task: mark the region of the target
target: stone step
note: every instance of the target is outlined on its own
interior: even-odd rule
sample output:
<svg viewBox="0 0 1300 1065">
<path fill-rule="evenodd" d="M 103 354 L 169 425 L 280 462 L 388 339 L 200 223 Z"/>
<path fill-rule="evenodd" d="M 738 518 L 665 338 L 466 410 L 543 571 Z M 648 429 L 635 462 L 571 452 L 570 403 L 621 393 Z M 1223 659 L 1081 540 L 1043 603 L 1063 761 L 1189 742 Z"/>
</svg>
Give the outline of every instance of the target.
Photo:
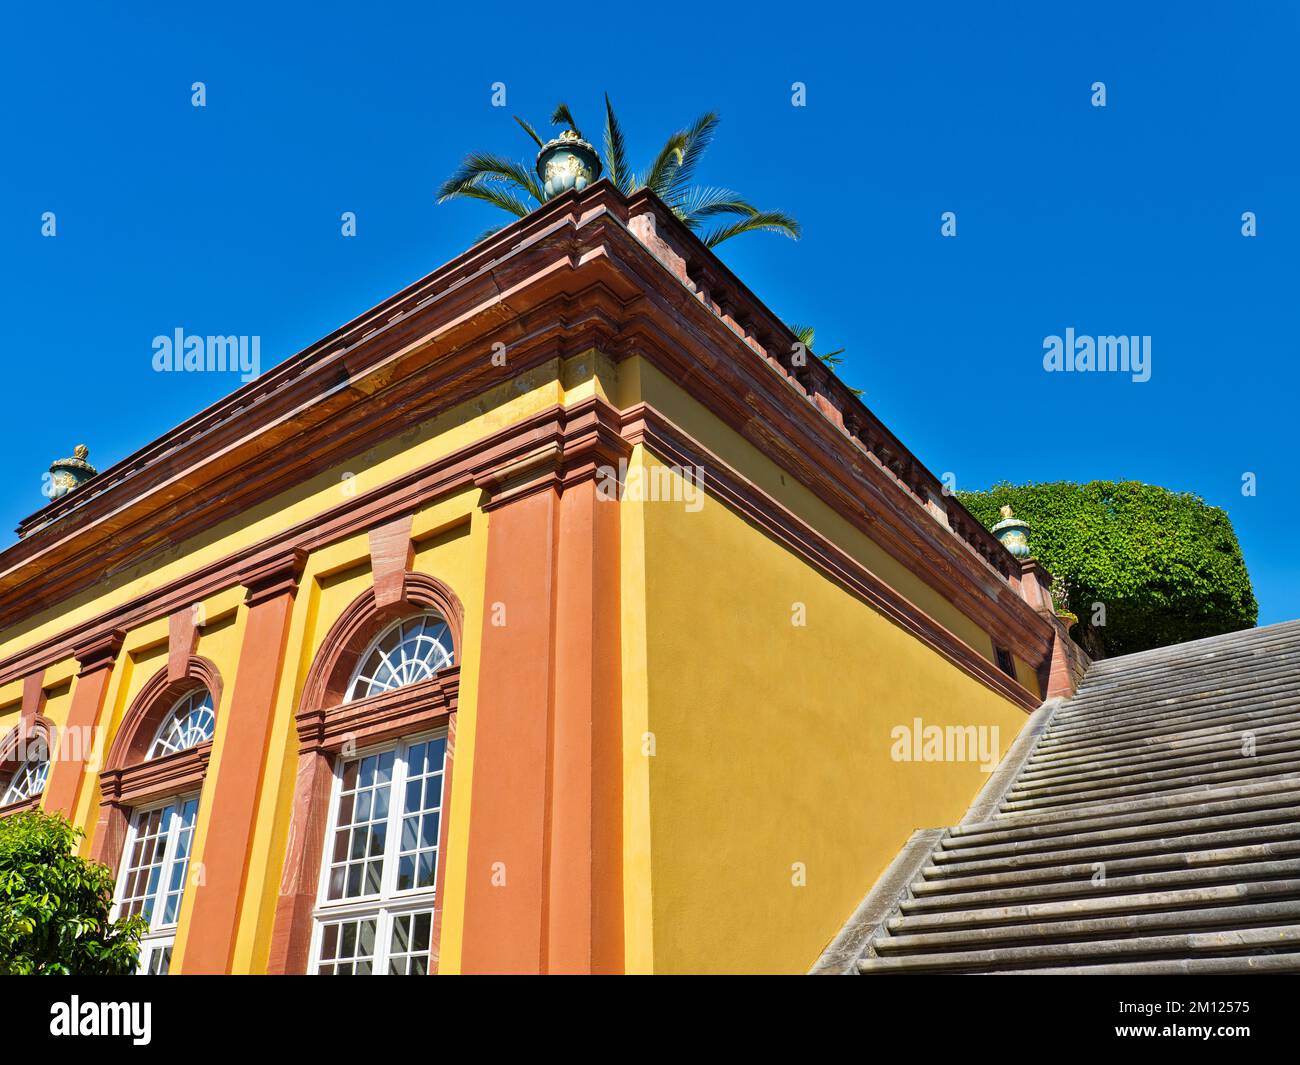
<svg viewBox="0 0 1300 1065">
<path fill-rule="evenodd" d="M 1129 662 L 1124 669 L 1107 672 L 1113 660 L 1094 663 L 1085 676 L 1071 703 L 1071 712 L 1083 712 L 1098 701 L 1113 696 L 1129 698 L 1129 693 L 1149 689 L 1154 681 L 1163 678 L 1176 682 L 1191 677 L 1222 672 L 1225 667 L 1236 668 L 1238 672 L 1249 673 L 1252 668 L 1266 664 L 1272 659 L 1289 654 L 1300 646 L 1300 632 L 1264 634 L 1260 632 L 1252 641 L 1214 653 L 1140 664 Z"/>
<path fill-rule="evenodd" d="M 1271 828 L 1256 829 L 1247 834 L 1236 832 L 1207 833 L 1192 837 L 1165 837 L 1140 843 L 1098 847 L 1072 851 L 1056 851 L 953 866 L 929 866 L 923 870 L 924 880 L 913 889 L 920 893 L 931 893 L 943 885 L 958 891 L 977 890 L 1019 884 L 1071 881 L 1093 875 L 1098 864 L 1103 864 L 1107 876 L 1190 867 L 1300 857 L 1300 821 Z"/>
<path fill-rule="evenodd" d="M 1190 677 L 1223 672 L 1226 667 L 1247 673 L 1254 667 L 1266 664 L 1274 658 L 1287 655 L 1300 646 L 1300 632 L 1257 635 L 1253 640 L 1215 653 L 1141 664 L 1128 663 L 1123 670 L 1107 672 L 1112 660 L 1093 663 L 1071 702 L 1071 712 L 1082 712 L 1101 699 L 1111 696 L 1128 698 L 1130 693 L 1149 689 L 1153 681 L 1164 678 L 1177 682 Z"/>
<path fill-rule="evenodd" d="M 1300 647 L 1291 646 L 1270 655 L 1247 662 L 1220 662 L 1204 669 L 1173 674 L 1155 674 L 1143 681 L 1134 680 L 1123 686 L 1093 689 L 1085 685 L 1062 711 L 1061 730 L 1073 730 L 1088 722 L 1096 724 L 1106 720 L 1136 714 L 1147 714 L 1190 701 L 1198 701 L 1211 694 L 1256 690 L 1267 682 L 1286 690 L 1294 686 L 1295 678 L 1292 669 Z"/>
<path fill-rule="evenodd" d="M 1223 884 L 1241 884 L 1253 881 L 1300 878 L 1300 859 L 1240 863 L 1107 877 L 1103 890 L 1108 895 L 1135 894 L 1159 890 L 1176 890 Z M 900 912 L 905 915 L 946 910 L 987 908 L 1014 905 L 1032 901 L 1043 901 L 1095 896 L 1099 892 L 1089 877 L 1074 882 L 1001 887 L 988 890 L 964 892 L 950 891 L 915 894 L 917 885 L 913 885 L 913 896 L 900 902 Z"/>
<path fill-rule="evenodd" d="M 1062 707 L 1062 725 L 1074 726 L 1079 722 L 1130 712 L 1143 713 L 1209 692 L 1257 687 L 1262 680 L 1271 678 L 1284 687 L 1295 683 L 1286 667 L 1300 652 L 1300 644 L 1293 641 L 1285 646 L 1278 645 L 1267 653 L 1239 659 L 1222 659 L 1198 668 L 1153 672 L 1143 677 L 1132 677 L 1120 685 L 1096 685 L 1087 680 L 1066 706 Z"/>
<path fill-rule="evenodd" d="M 1002 803 L 1002 812 L 1029 811 L 1109 802 L 1115 800 L 1203 788 L 1216 784 L 1258 780 L 1263 777 L 1295 774 L 1300 771 L 1300 758 L 1290 751 L 1276 755 L 1237 759 L 1234 763 L 1223 763 L 1207 766 L 1193 777 L 1169 778 L 1161 774 L 1145 774 L 1139 783 L 1110 787 L 1104 787 L 1076 793 L 1054 794 L 1038 797 L 1015 798 L 1014 794 Z"/>
<path fill-rule="evenodd" d="M 1058 975 L 1099 976 L 1120 975 L 1143 976 L 1188 975 L 1255 975 L 1300 973 L 1300 952 L 1251 955 L 1240 955 L 1217 958 L 1193 958 L 1063 967 L 1047 967 L 1031 970 L 1002 969 L 997 975 Z M 1133 1023 L 1163 1025 L 1170 1023 L 1168 1015 L 1160 1015 L 1166 1019 L 1159 1021 L 1153 1019 L 1139 1020 Z"/>
<path fill-rule="evenodd" d="M 965 950 L 1058 942 L 1065 940 L 1119 939 L 1125 936 L 1153 936 L 1227 928 L 1241 929 L 1300 922 L 1300 900 L 1291 899 L 1281 901 L 1229 906 L 1121 914 L 1085 919 L 1012 924 L 911 934 L 894 933 L 877 939 L 872 945 L 879 957 L 926 953 L 938 950 Z"/>
<path fill-rule="evenodd" d="M 964 950 L 864 959 L 858 963 L 860 973 L 986 971 L 1002 969 L 1043 967 L 1059 963 L 1077 964 L 1206 956 L 1218 957 L 1272 950 L 1300 951 L 1300 924 L 1177 934 L 1010 947 L 980 950 Z"/>
<path fill-rule="evenodd" d="M 1243 735 L 1248 732 L 1258 737 L 1291 736 L 1300 734 L 1300 726 L 1296 722 L 1296 712 L 1293 708 L 1268 712 L 1244 721 L 1228 722 L 1205 729 L 1190 730 L 1170 738 L 1145 738 L 1121 744 L 1107 746 L 1061 758 L 1028 759 L 1018 778 L 1024 780 L 1044 780 L 1068 775 L 1081 769 L 1094 768 L 1122 767 L 1137 759 L 1153 764 L 1216 747 L 1229 748 L 1240 745 Z"/>
<path fill-rule="evenodd" d="M 1252 831 L 1262 836 L 1281 837 L 1290 832 L 1297 819 L 1297 811 L 1292 806 L 1277 806 L 1179 821 L 1160 820 L 1111 828 L 1080 831 L 1063 835 L 1001 839 L 981 847 L 950 848 L 940 845 L 932 852 L 930 864 L 941 872 L 1017 861 L 1031 866 L 1053 853 L 1064 859 L 1069 855 L 1097 851 L 1109 851 L 1131 845 L 1138 849 L 1159 849 L 1165 840 L 1175 841 L 1185 836 L 1249 839 Z"/>
<path fill-rule="evenodd" d="M 1300 619 L 1274 624 L 1167 646 L 1127 655 L 1098 660 L 1089 670 L 1088 677 L 1099 681 L 1111 678 L 1116 674 L 1126 674 L 1146 668 L 1152 662 L 1180 665 L 1187 661 L 1214 655 L 1245 645 L 1252 646 L 1262 642 L 1272 641 L 1278 637 L 1300 639 Z"/>
<path fill-rule="evenodd" d="M 1295 708 L 1298 693 L 1290 687 L 1274 683 L 1263 683 L 1258 686 L 1234 689 L 1228 694 L 1208 693 L 1203 697 L 1189 697 L 1174 701 L 1150 714 L 1128 714 L 1112 719 L 1082 724 L 1069 730 L 1052 728 L 1042 739 L 1044 751 L 1062 751 L 1091 744 L 1109 745 L 1130 738 L 1135 739 L 1162 731 L 1179 730 L 1206 725 L 1256 710 Z"/>
<path fill-rule="evenodd" d="M 968 836 L 1002 833 L 1012 829 L 1018 833 L 1058 831 L 1072 823 L 1104 821 L 1118 824 L 1142 819 L 1146 814 L 1164 811 L 1173 819 L 1204 816 L 1197 806 L 1229 806 L 1241 810 L 1261 808 L 1267 805 L 1295 801 L 1300 792 L 1300 772 L 1289 777 L 1272 777 L 1253 784 L 1240 784 L 1158 795 L 1112 803 L 1101 809 L 1088 808 L 1008 813 L 998 812 L 982 821 L 965 821 L 947 830 L 954 842 Z"/>
<path fill-rule="evenodd" d="M 1300 732 L 1292 734 L 1264 737 L 1253 735 L 1252 752 L 1247 754 L 1245 740 L 1236 748 L 1211 748 L 1166 761 L 1152 764 L 1137 759 L 1131 767 L 1087 771 L 1041 780 L 1018 781 L 1008 794 L 1016 801 L 1048 796 L 1062 796 L 1087 793 L 1098 788 L 1170 780 L 1186 783 L 1188 771 L 1215 771 L 1245 762 L 1252 765 L 1257 760 L 1290 758 L 1293 762 L 1300 761 Z"/>
<path fill-rule="evenodd" d="M 1059 760 L 1091 751 L 1108 751 L 1143 742 L 1160 742 L 1163 737 L 1175 738 L 1191 733 L 1229 726 L 1235 721 L 1250 722 L 1265 719 L 1274 719 L 1289 711 L 1293 713 L 1300 702 L 1300 694 L 1272 687 L 1256 692 L 1239 692 L 1227 697 L 1168 708 L 1163 714 L 1142 720 L 1132 718 L 1105 729 L 1099 727 L 1080 731 L 1070 736 L 1049 730 L 1042 738 L 1034 757 L 1035 761 Z"/>
<path fill-rule="evenodd" d="M 1300 898 L 1300 879 L 1283 879 L 1119 895 L 1100 895 L 1083 898 L 1008 906 L 903 915 L 890 918 L 885 926 L 890 934 L 925 932 L 1054 921 L 1064 921 L 1143 912 L 1152 913 Z"/>
</svg>

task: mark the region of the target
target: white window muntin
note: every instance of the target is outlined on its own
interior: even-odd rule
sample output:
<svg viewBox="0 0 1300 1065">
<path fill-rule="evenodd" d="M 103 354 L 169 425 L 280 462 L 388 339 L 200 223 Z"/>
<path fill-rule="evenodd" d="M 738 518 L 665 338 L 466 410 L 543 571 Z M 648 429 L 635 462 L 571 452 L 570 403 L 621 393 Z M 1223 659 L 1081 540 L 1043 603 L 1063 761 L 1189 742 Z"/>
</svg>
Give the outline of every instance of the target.
<svg viewBox="0 0 1300 1065">
<path fill-rule="evenodd" d="M 341 921 L 374 919 L 376 925 L 373 970 L 376 974 L 387 972 L 395 920 L 409 914 L 432 913 L 438 885 L 436 879 L 445 801 L 446 757 L 446 730 L 437 730 L 374 746 L 335 760 L 317 903 L 314 913 L 310 972 L 317 973 L 322 966 L 321 949 L 325 926 Z M 341 864 L 334 859 L 344 777 L 348 764 L 391 753 L 393 757 L 385 824 L 384 846 L 378 891 L 331 899 L 331 877 Z M 437 821 L 432 850 L 432 882 L 427 886 L 398 887 L 403 855 L 410 853 L 402 834 L 403 821 L 407 815 L 407 785 L 418 779 L 421 783 L 421 820 L 436 810 Z M 423 744 L 436 745 L 439 753 L 436 770 L 412 774 L 409 760 L 412 750 Z M 437 780 L 437 807 L 427 807 L 427 780 Z M 350 828 L 357 824 L 355 813 Z"/>
<path fill-rule="evenodd" d="M 23 801 L 43 793 L 47 781 L 50 764 L 48 758 L 42 757 L 22 762 L 8 780 L 3 796 L 0 800 L 0 807 Z"/>
<path fill-rule="evenodd" d="M 345 701 L 352 702 L 426 680 L 442 669 L 454 664 L 455 656 L 450 627 L 437 612 L 428 611 L 393 622 L 375 638 L 360 657 L 346 690 Z"/>
<path fill-rule="evenodd" d="M 175 938 L 192 854 L 199 794 L 187 794 L 133 810 L 122 854 L 112 918 L 138 913 L 148 921 L 148 928 L 142 937 L 138 973 L 167 973 Z"/>
<path fill-rule="evenodd" d="M 336 906 L 316 910 L 312 937 L 310 974 L 319 974 L 322 967 L 354 964 L 359 961 L 369 961 L 373 975 L 386 974 L 394 957 L 393 938 L 395 922 L 408 915 L 416 919 L 428 914 L 428 937 L 423 948 L 402 954 L 402 961 L 421 953 L 427 958 L 431 955 L 434 896 L 426 892 L 416 897 L 358 905 Z M 346 955 L 337 949 L 333 958 L 322 958 L 322 946 L 328 926 L 342 923 L 371 921 L 375 923 L 374 950 L 368 955 L 358 952 Z"/>
<path fill-rule="evenodd" d="M 192 748 L 213 737 L 215 725 L 214 705 L 211 694 L 205 687 L 188 693 L 176 701 L 165 717 L 148 749 L 146 760 L 151 760 Z"/>
</svg>

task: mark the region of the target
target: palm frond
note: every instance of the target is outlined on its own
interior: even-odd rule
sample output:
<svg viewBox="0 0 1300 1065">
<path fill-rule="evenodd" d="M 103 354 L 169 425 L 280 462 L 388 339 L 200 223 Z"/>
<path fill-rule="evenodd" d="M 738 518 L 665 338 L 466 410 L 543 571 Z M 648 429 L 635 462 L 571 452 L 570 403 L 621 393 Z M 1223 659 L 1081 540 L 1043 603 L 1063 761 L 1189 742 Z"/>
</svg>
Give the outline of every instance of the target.
<svg viewBox="0 0 1300 1065">
<path fill-rule="evenodd" d="M 681 163 L 686 144 L 687 135 L 685 131 L 678 131 L 670 136 L 652 163 L 644 178 L 636 183 L 637 187 L 647 187 L 662 199 L 667 197 L 669 184 L 672 175 Z"/>
<path fill-rule="evenodd" d="M 704 219 L 721 215 L 753 216 L 758 213 L 758 209 L 729 189 L 710 187 L 697 187 L 689 190 L 683 200 L 673 206 L 674 213 L 692 230 L 697 229 Z"/>
<path fill-rule="evenodd" d="M 812 348 L 815 340 L 815 329 L 811 326 L 793 323 L 786 323 L 787 327 L 806 348 Z"/>
<path fill-rule="evenodd" d="M 490 238 L 506 227 L 504 226 L 495 226 L 485 230 L 476 237 L 473 243 L 476 245 Z"/>
<path fill-rule="evenodd" d="M 489 184 L 470 184 L 462 187 L 453 195 L 457 197 L 477 199 L 491 204 L 519 218 L 525 217 L 531 210 L 528 204 L 516 196 L 495 185 Z M 440 202 L 451 197 L 442 197 Z"/>
<path fill-rule="evenodd" d="M 720 120 L 717 112 L 707 112 L 697 118 L 685 132 L 685 140 L 680 161 L 674 168 L 669 178 L 665 202 L 672 204 L 677 203 L 687 194 L 697 166 L 711 142 Z"/>
<path fill-rule="evenodd" d="M 605 174 L 617 188 L 626 193 L 631 191 L 632 176 L 627 165 L 625 139 L 607 93 L 605 94 L 606 116 L 604 131 Z"/>
<path fill-rule="evenodd" d="M 580 139 L 582 135 L 566 103 L 560 102 L 556 107 L 549 118 L 552 125 L 567 125 Z"/>
<path fill-rule="evenodd" d="M 729 239 L 747 232 L 768 231 L 780 233 L 796 240 L 801 234 L 801 228 L 798 222 L 790 215 L 777 211 L 758 211 L 751 215 L 745 215 L 730 223 L 718 227 L 708 233 L 703 239 L 706 246 L 712 248 Z"/>
<path fill-rule="evenodd" d="M 544 146 L 544 142 L 532 125 L 525 120 L 516 115 L 514 119 L 540 148 Z"/>
<path fill-rule="evenodd" d="M 443 202 L 464 194 L 467 188 L 490 184 L 505 184 L 513 187 L 533 198 L 540 204 L 544 199 L 544 192 L 536 177 L 516 161 L 489 153 L 473 152 L 466 156 L 456 171 L 438 190 L 438 202 Z"/>
</svg>

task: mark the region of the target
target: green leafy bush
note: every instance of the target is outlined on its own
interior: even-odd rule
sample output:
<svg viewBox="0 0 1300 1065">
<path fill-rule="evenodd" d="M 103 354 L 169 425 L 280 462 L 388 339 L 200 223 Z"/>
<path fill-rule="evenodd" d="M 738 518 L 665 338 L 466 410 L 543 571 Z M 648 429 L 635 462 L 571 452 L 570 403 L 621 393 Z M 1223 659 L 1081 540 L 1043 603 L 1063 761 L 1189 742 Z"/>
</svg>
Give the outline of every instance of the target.
<svg viewBox="0 0 1300 1065">
<path fill-rule="evenodd" d="M 109 920 L 114 883 L 108 868 L 74 855 L 75 844 L 82 833 L 61 816 L 29 811 L 0 820 L 0 975 L 49 974 L 98 975 L 125 975 L 135 972 L 143 923 L 139 916 L 113 922 Z"/>
<path fill-rule="evenodd" d="M 1000 519 L 999 508 L 1007 504 L 1032 527 L 1028 539 L 1034 556 L 1068 588 L 1068 602 L 1056 602 L 1058 610 L 1069 610 L 1080 618 L 1071 635 L 1095 657 L 1123 654 L 1252 627 L 1259 613 L 1240 547 L 1227 514 L 1196 496 L 1136 482 L 1095 481 L 1090 483 L 1000 484 L 986 491 L 958 493 L 959 500 L 990 529 Z M 1095 625 L 1096 603 L 1104 606 L 1104 624 Z"/>
</svg>

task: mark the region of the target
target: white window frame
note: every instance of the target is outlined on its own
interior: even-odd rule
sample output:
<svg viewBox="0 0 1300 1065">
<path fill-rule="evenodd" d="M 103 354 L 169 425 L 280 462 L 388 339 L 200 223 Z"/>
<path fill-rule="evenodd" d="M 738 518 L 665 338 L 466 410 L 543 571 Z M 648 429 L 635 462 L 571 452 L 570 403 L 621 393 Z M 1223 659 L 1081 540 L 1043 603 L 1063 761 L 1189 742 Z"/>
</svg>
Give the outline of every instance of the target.
<svg viewBox="0 0 1300 1065">
<path fill-rule="evenodd" d="M 3 786 L 0 790 L 0 807 L 11 805 L 38 797 L 43 794 L 48 782 L 50 761 L 47 757 L 21 761 L 15 770 L 4 779 Z"/>
<path fill-rule="evenodd" d="M 429 671 L 429 678 L 456 663 L 456 653 L 450 624 L 438 610 L 423 610 L 418 613 L 401 618 L 387 626 L 370 642 L 358 659 L 345 690 L 344 703 L 357 702 L 429 679 L 421 678 L 391 685 L 379 692 L 369 691 L 373 684 L 373 675 L 365 677 L 365 671 L 375 653 L 393 632 L 417 620 L 434 619 L 445 628 L 446 643 L 436 640 L 431 641 L 445 653 L 447 659 L 435 669 L 429 668 L 426 660 L 420 660 Z M 357 687 L 364 677 L 368 689 L 365 694 L 358 694 Z M 391 671 L 395 671 L 386 652 L 381 655 Z"/>
<path fill-rule="evenodd" d="M 155 732 L 145 756 L 146 761 L 181 753 L 213 738 L 215 734 L 215 703 L 211 691 L 205 687 L 190 691 L 175 700 Z M 169 732 L 181 707 L 190 703 L 201 694 L 202 696 L 197 707 L 190 706 L 190 714 L 197 709 L 206 709 L 208 713 L 208 724 L 211 730 L 208 734 L 185 746 L 159 752 L 157 748 L 165 733 Z"/>
<path fill-rule="evenodd" d="M 405 788 L 408 778 L 407 750 L 418 743 L 447 738 L 447 730 L 443 728 L 415 734 L 361 749 L 348 755 L 339 754 L 334 759 L 325 841 L 322 850 L 317 902 L 312 914 L 313 922 L 308 973 L 317 974 L 322 963 L 320 956 L 325 925 L 340 921 L 375 918 L 376 926 L 372 975 L 387 974 L 394 918 L 413 912 L 429 911 L 436 917 L 436 900 L 440 885 L 437 878 L 442 851 L 444 820 L 446 811 L 447 751 L 444 743 L 439 800 L 439 829 L 434 862 L 434 881 L 432 886 L 397 890 L 396 883 L 398 877 L 402 818 L 405 814 Z M 390 794 L 380 891 L 363 897 L 329 900 L 328 895 L 332 851 L 342 790 L 344 763 L 388 752 L 395 752 L 393 775 L 389 784 Z M 431 915 L 430 952 L 435 949 Z"/>
<path fill-rule="evenodd" d="M 175 921 L 162 923 L 167 891 L 176 863 L 176 851 L 182 828 L 183 808 L 188 801 L 194 800 L 196 804 L 194 823 L 191 833 L 187 863 L 193 859 L 195 838 L 197 830 L 199 792 L 190 792 L 132 809 L 128 830 L 121 856 L 111 918 L 115 920 L 121 916 L 127 879 L 133 868 L 131 861 L 141 822 L 149 814 L 170 806 L 174 808 L 165 836 L 166 842 L 159 875 L 160 891 L 149 919 L 149 928 L 141 938 L 137 974 L 148 974 L 155 956 L 173 949 L 190 873 L 188 865 L 183 883 Z"/>
</svg>

